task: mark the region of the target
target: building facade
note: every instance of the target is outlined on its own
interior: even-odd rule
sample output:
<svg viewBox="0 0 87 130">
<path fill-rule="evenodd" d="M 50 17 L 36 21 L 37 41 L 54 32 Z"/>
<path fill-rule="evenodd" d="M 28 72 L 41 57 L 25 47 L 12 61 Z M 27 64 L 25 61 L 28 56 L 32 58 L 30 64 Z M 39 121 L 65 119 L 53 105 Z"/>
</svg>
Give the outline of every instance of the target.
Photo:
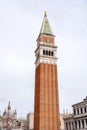
<svg viewBox="0 0 87 130">
<path fill-rule="evenodd" d="M 87 97 L 81 102 L 77 103 L 73 105 L 72 104 L 73 109 L 73 113 L 71 114 L 69 114 L 65 116 L 64 117 L 65 130 L 78 130 L 76 129 L 81 130 L 87 130 Z"/>
<path fill-rule="evenodd" d="M 60 130 L 60 122 L 59 105 L 58 86 L 57 66 L 57 54 L 56 56 L 57 51 L 57 47 L 55 44 L 55 38 L 54 34 L 53 34 L 47 17 L 46 13 L 45 13 L 43 21 L 39 35 L 37 39 L 37 47 L 35 51 L 36 60 L 35 63 L 35 95 L 34 118 L 34 130 Z"/>
<path fill-rule="evenodd" d="M 29 125 L 29 130 L 34 130 L 34 113 L 29 113 L 27 116 L 28 121 Z"/>
</svg>

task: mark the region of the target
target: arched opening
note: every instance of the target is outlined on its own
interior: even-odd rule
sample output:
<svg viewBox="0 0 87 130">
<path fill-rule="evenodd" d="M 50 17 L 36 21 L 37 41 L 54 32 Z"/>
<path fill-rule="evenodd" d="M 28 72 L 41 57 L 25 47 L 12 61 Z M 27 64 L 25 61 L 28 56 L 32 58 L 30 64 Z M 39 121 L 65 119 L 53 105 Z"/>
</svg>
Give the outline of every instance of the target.
<svg viewBox="0 0 87 130">
<path fill-rule="evenodd" d="M 77 113 L 79 116 L 79 109 L 77 109 Z"/>
<path fill-rule="evenodd" d="M 86 107 L 84 107 L 84 111 L 86 114 Z"/>
<path fill-rule="evenodd" d="M 74 115 L 76 115 L 76 110 L 74 108 Z"/>
<path fill-rule="evenodd" d="M 53 56 L 53 50 L 51 53 L 51 56 Z"/>
<path fill-rule="evenodd" d="M 81 128 L 80 124 L 80 120 L 78 121 L 79 129 Z"/>
<path fill-rule="evenodd" d="M 81 109 L 81 115 L 83 112 L 81 107 Z"/>
<path fill-rule="evenodd" d="M 87 118 L 86 120 L 86 125 L 87 123 Z"/>
<path fill-rule="evenodd" d="M 82 128 L 84 128 L 84 120 L 82 120 Z"/>
<path fill-rule="evenodd" d="M 45 55 L 45 50 L 43 50 L 43 55 Z"/>
<path fill-rule="evenodd" d="M 49 50 L 49 55 L 50 57 L 51 53 Z"/>
<path fill-rule="evenodd" d="M 66 122 L 66 130 L 68 130 L 68 124 Z"/>
<path fill-rule="evenodd" d="M 75 120 L 75 129 L 77 129 L 77 122 Z"/>
<path fill-rule="evenodd" d="M 46 50 L 46 55 L 48 55 L 48 50 Z"/>
</svg>

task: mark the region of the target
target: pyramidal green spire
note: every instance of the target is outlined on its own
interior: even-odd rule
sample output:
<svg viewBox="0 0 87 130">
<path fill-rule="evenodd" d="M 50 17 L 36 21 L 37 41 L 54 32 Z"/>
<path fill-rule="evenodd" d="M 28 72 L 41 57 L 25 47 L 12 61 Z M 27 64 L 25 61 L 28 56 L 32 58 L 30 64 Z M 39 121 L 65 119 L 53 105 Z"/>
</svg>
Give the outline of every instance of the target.
<svg viewBox="0 0 87 130">
<path fill-rule="evenodd" d="M 44 16 L 43 22 L 41 27 L 40 34 L 46 34 L 53 35 L 49 22 L 47 18 L 47 15 L 45 11 Z"/>
</svg>

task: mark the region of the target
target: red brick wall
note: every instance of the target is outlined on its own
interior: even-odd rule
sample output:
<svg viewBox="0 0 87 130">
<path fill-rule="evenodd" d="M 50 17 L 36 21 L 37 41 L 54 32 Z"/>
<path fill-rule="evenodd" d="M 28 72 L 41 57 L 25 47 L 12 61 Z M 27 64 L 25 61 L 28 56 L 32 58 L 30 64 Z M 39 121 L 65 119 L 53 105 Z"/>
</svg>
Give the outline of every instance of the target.
<svg viewBox="0 0 87 130">
<path fill-rule="evenodd" d="M 58 80 L 57 73 L 57 67 L 56 65 L 44 64 L 45 63 L 41 64 L 36 68 L 35 81 L 35 98 L 34 115 L 34 130 L 60 130 L 60 123 L 59 106 L 58 89 L 58 82 L 57 78 Z"/>
<path fill-rule="evenodd" d="M 53 43 L 54 45 L 54 37 L 50 36 L 52 37 L 48 36 L 45 36 L 43 34 L 40 38 L 40 41 L 45 42 L 49 41 L 49 43 Z"/>
</svg>

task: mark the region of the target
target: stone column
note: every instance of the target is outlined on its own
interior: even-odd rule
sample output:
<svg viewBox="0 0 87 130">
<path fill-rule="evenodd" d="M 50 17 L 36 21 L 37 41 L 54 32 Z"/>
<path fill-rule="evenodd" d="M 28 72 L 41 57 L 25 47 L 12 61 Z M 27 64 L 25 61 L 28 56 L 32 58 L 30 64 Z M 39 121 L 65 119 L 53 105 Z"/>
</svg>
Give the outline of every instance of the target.
<svg viewBox="0 0 87 130">
<path fill-rule="evenodd" d="M 67 123 L 68 127 L 68 130 L 69 130 L 69 123 Z"/>
<path fill-rule="evenodd" d="M 42 57 L 43 53 L 43 49 L 40 50 L 40 54 Z"/>
<path fill-rule="evenodd" d="M 73 122 L 70 123 L 71 127 L 71 130 L 73 130 L 73 125 L 72 124 Z"/>
<path fill-rule="evenodd" d="M 76 123 L 77 121 L 77 129 L 79 129 L 79 123 L 77 119 Z"/>
<path fill-rule="evenodd" d="M 75 121 L 73 122 L 73 126 L 74 128 L 72 129 L 75 129 Z"/>
<path fill-rule="evenodd" d="M 82 108 L 83 114 L 85 113 L 84 108 L 85 107 Z"/>
<path fill-rule="evenodd" d="M 82 120 L 80 120 L 80 125 L 82 130 Z"/>
<path fill-rule="evenodd" d="M 69 122 L 69 130 L 71 130 L 71 122 Z"/>
<path fill-rule="evenodd" d="M 77 109 L 75 109 L 76 113 L 77 116 Z"/>
<path fill-rule="evenodd" d="M 84 128 L 87 128 L 86 121 L 85 119 L 84 122 Z"/>
<path fill-rule="evenodd" d="M 81 109 L 79 107 L 79 114 L 81 114 Z"/>
<path fill-rule="evenodd" d="M 68 122 L 68 130 L 70 130 L 70 127 Z"/>
<path fill-rule="evenodd" d="M 74 130 L 74 120 L 72 123 L 72 130 Z"/>
</svg>

